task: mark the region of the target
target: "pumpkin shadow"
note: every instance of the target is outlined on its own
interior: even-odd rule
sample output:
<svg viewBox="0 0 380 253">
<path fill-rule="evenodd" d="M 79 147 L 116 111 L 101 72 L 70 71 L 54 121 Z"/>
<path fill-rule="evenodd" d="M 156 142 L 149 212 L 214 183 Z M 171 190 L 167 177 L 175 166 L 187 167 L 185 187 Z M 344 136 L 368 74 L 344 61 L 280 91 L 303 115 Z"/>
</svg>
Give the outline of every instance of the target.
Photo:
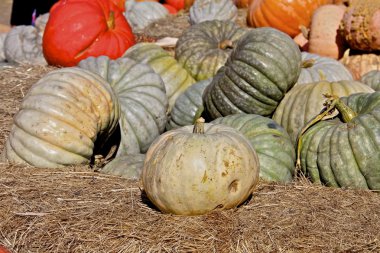
<svg viewBox="0 0 380 253">
<path fill-rule="evenodd" d="M 141 196 L 141 202 L 147 206 L 154 211 L 161 213 L 162 213 L 149 199 L 145 191 L 146 190 L 141 189 L 141 193 L 140 198 Z"/>
</svg>

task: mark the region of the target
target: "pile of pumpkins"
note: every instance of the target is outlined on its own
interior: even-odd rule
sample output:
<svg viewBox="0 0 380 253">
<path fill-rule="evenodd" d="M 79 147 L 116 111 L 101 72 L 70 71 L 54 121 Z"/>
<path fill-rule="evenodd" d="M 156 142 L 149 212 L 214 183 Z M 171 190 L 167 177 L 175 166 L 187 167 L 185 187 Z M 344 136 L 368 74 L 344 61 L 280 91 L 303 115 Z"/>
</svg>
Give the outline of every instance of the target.
<svg viewBox="0 0 380 253">
<path fill-rule="evenodd" d="M 248 4 L 230 0 L 195 0 L 189 11 L 190 28 L 186 29 L 176 43 L 174 56 L 155 43 L 136 43 L 127 18 L 110 0 L 89 1 L 86 6 L 93 11 L 94 18 L 83 17 L 83 9 L 79 12 L 75 4 L 86 4 L 78 0 L 59 1 L 52 9 L 43 36 L 43 54 L 48 64 L 62 67 L 47 74 L 30 88 L 14 118 L 14 122 L 1 158 L 10 162 L 50 168 L 81 164 L 94 164 L 100 172 L 141 180 L 148 197 L 163 212 L 187 215 L 203 214 L 213 210 L 231 208 L 243 203 L 254 190 L 259 179 L 284 183 L 291 182 L 299 169 L 314 182 L 330 186 L 380 190 L 380 72 L 370 72 L 358 82 L 346 67 L 335 57 L 303 51 L 307 44 L 297 44 L 297 34 L 308 29 L 308 50 L 313 51 L 315 41 L 314 18 L 324 7 L 347 8 L 340 5 L 326 5 L 329 1 L 297 0 L 299 20 L 287 20 L 285 13 L 268 14 L 279 1 L 254 0 L 249 4 L 248 23 L 254 27 L 240 27 L 234 21 L 237 8 Z M 377 40 L 363 42 L 361 36 L 365 32 L 372 33 L 371 28 L 356 33 L 357 20 L 346 17 L 352 29 L 345 29 L 345 23 L 336 24 L 343 27 L 345 41 L 369 51 L 376 51 Z M 371 1 L 352 1 L 344 15 L 348 15 Z M 310 10 L 300 10 L 306 3 L 311 4 Z M 266 15 L 282 20 L 272 23 Z M 283 24 L 295 26 L 293 28 L 275 27 Z M 73 23 L 67 23 L 67 9 Z"/>
</svg>

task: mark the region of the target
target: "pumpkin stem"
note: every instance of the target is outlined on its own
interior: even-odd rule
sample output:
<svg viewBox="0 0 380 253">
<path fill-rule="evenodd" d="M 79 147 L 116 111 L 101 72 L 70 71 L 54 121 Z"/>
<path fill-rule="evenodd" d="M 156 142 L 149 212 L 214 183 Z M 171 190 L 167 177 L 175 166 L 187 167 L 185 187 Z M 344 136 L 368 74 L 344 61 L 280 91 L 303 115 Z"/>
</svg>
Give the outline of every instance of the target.
<svg viewBox="0 0 380 253">
<path fill-rule="evenodd" d="M 233 42 L 230 40 L 225 40 L 221 42 L 220 42 L 218 46 L 219 48 L 223 50 L 228 48 L 232 49 L 233 47 Z"/>
<path fill-rule="evenodd" d="M 315 59 L 306 59 L 308 60 L 304 60 L 302 63 L 301 67 L 304 68 L 311 68 L 315 63 Z"/>
<path fill-rule="evenodd" d="M 107 25 L 108 29 L 114 29 L 115 27 L 115 16 L 113 11 L 110 11 L 109 17 L 107 21 Z"/>
<path fill-rule="evenodd" d="M 357 116 L 357 113 L 354 111 L 349 107 L 342 101 L 341 102 L 340 98 L 334 95 L 324 94 L 325 97 L 330 100 L 335 100 L 335 107 L 339 112 L 342 116 L 342 118 L 343 122 L 347 123 Z"/>
<path fill-rule="evenodd" d="M 309 39 L 310 31 L 308 28 L 302 25 L 299 27 L 299 28 L 304 38 L 308 40 Z"/>
<path fill-rule="evenodd" d="M 197 119 L 194 125 L 193 132 L 194 133 L 200 134 L 204 134 L 204 122 L 205 122 L 204 118 L 201 117 Z"/>
</svg>

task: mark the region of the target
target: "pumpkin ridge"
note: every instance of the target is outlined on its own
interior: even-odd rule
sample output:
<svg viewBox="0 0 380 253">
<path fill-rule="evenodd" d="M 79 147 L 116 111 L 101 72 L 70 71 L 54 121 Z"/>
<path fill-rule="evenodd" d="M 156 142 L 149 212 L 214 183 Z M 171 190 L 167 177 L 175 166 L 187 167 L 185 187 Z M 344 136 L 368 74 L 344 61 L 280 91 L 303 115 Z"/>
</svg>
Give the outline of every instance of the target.
<svg viewBox="0 0 380 253">
<path fill-rule="evenodd" d="M 216 91 L 211 93 L 210 96 L 212 102 L 211 103 L 211 104 L 213 111 L 217 112 L 218 115 L 219 113 L 219 117 L 222 117 L 223 115 L 217 108 L 215 105 L 217 103 L 218 99 L 216 96 L 217 96 L 217 89 Z"/>
<path fill-rule="evenodd" d="M 241 111 L 240 108 L 236 105 L 232 103 L 230 98 L 221 87 L 221 85 L 217 85 L 215 86 L 214 86 L 216 90 L 215 91 L 219 90 L 219 93 L 224 97 L 223 102 L 225 103 L 224 106 L 228 106 L 229 107 L 229 111 L 232 111 L 236 112 L 237 111 Z"/>
</svg>

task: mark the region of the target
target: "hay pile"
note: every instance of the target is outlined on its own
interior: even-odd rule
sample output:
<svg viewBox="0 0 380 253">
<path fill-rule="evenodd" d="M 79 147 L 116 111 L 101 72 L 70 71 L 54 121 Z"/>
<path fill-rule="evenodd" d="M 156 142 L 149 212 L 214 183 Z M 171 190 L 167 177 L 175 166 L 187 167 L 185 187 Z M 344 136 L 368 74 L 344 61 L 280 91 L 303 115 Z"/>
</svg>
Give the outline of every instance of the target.
<svg viewBox="0 0 380 253">
<path fill-rule="evenodd" d="M 299 179 L 289 185 L 269 184 L 261 182 L 250 200 L 238 208 L 226 211 L 216 211 L 207 215 L 192 217 L 185 217 L 163 214 L 156 210 L 149 202 L 141 190 L 140 183 L 93 172 L 86 166 L 50 170 L 4 164 L 0 164 L 0 244 L 5 245 L 14 252 L 380 252 L 380 199 L 378 193 L 367 191 L 336 189 L 311 185 L 304 179 Z M 46 73 L 55 69 L 51 67 L 29 66 L 20 66 L 0 69 L 0 150 L 4 148 L 4 143 L 12 123 L 12 117 L 17 111 L 23 97 L 33 83 Z"/>
</svg>

